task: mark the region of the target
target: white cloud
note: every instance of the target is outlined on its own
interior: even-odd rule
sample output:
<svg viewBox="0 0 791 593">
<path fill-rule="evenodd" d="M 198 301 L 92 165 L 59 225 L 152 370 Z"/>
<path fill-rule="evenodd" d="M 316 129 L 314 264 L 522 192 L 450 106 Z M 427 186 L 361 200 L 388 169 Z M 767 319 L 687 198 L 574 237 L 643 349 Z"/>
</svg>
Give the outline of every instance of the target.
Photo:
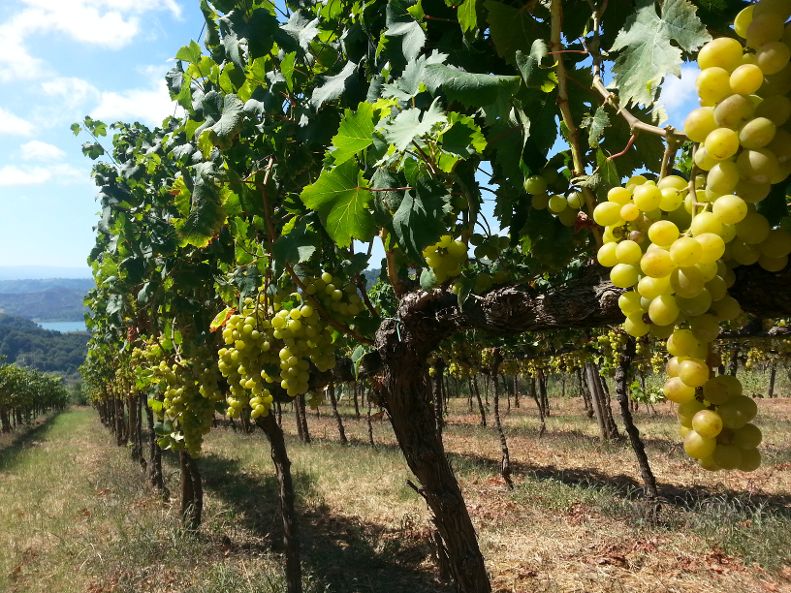
<svg viewBox="0 0 791 593">
<path fill-rule="evenodd" d="M 105 91 L 101 92 L 97 106 L 91 111 L 91 117 L 110 122 L 115 120 L 132 121 L 136 120 L 159 126 L 166 117 L 174 114 L 175 103 L 171 101 L 165 80 L 158 80 L 151 87 L 145 88 L 132 89 L 120 92 Z"/>
<path fill-rule="evenodd" d="M 21 155 L 23 160 L 34 161 L 50 161 L 59 160 L 65 156 L 64 151 L 52 144 L 37 140 L 32 140 L 22 145 L 20 148 Z"/>
<path fill-rule="evenodd" d="M 59 184 L 65 184 L 85 178 L 86 173 L 70 165 L 60 164 L 60 165 L 44 167 L 40 166 L 21 167 L 14 165 L 10 165 L 0 166 L 0 187 L 16 186 L 37 185 L 43 184 L 55 180 Z"/>
<path fill-rule="evenodd" d="M 18 135 L 27 136 L 33 133 L 33 125 L 28 121 L 0 107 L 0 135 Z"/>
<path fill-rule="evenodd" d="M 691 64 L 687 64 L 681 67 L 681 77 L 669 77 L 665 79 L 660 96 L 659 102 L 664 109 L 671 114 L 671 120 L 676 120 L 680 117 L 682 121 L 688 111 L 697 106 L 697 100 L 696 79 L 699 73 L 698 66 Z M 678 121 L 672 122 L 678 125 Z"/>
<path fill-rule="evenodd" d="M 176 19 L 181 17 L 181 8 L 175 0 L 23 0 L 24 8 L 0 25 L 0 34 L 4 47 L 0 59 L 0 81 L 38 78 L 46 72 L 46 65 L 28 51 L 27 42 L 31 36 L 56 32 L 61 33 L 78 42 L 117 49 L 126 46 L 139 34 L 141 29 L 140 16 L 153 11 L 168 10 Z"/>
<path fill-rule="evenodd" d="M 80 106 L 90 99 L 97 97 L 99 93 L 98 89 L 88 81 L 74 77 L 56 77 L 42 82 L 41 89 L 46 95 L 56 97 L 60 100 L 60 105 L 68 108 L 72 108 Z"/>
</svg>

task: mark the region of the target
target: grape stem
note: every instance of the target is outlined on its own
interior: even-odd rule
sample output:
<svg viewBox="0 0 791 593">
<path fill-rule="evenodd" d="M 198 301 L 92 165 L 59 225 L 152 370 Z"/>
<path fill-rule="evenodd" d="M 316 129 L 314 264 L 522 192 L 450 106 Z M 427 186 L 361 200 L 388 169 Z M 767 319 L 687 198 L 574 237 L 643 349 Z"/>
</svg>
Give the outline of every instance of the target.
<svg viewBox="0 0 791 593">
<path fill-rule="evenodd" d="M 605 104 L 611 105 L 616 109 L 618 114 L 622 116 L 629 126 L 633 133 L 644 132 L 649 133 L 667 138 L 673 137 L 676 141 L 685 141 L 687 136 L 670 126 L 664 128 L 647 123 L 641 120 L 624 107 L 620 107 L 617 95 L 608 90 L 598 74 L 593 77 L 593 87 L 603 97 Z"/>
<path fill-rule="evenodd" d="M 558 55 L 557 62 L 558 91 L 557 102 L 564 123 L 568 131 L 568 139 L 571 151 L 574 170 L 574 175 L 578 177 L 585 174 L 585 162 L 583 152 L 580 146 L 578 128 L 573 118 L 568 98 L 567 73 L 562 55 Z M 558 54 L 563 50 L 561 42 L 562 18 L 562 0 L 551 0 L 551 47 L 553 53 Z M 588 212 L 592 215 L 596 204 L 596 200 L 591 190 L 584 187 L 582 191 Z M 601 233 L 599 227 L 592 227 L 591 230 L 598 248 L 603 244 Z"/>
<path fill-rule="evenodd" d="M 616 159 L 625 155 L 632 147 L 637 137 L 637 133 L 633 133 L 628 140 L 626 145 L 623 150 L 617 153 L 611 155 L 606 159 L 609 161 Z"/>
</svg>

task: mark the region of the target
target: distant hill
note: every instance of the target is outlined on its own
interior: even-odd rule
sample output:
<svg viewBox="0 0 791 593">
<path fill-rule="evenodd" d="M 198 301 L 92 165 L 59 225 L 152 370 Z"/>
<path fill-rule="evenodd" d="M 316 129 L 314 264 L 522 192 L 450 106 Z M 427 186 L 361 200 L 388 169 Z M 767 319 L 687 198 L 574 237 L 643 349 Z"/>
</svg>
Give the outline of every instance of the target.
<svg viewBox="0 0 791 593">
<path fill-rule="evenodd" d="M 77 278 L 86 279 L 91 278 L 91 270 L 87 266 L 83 267 L 34 266 L 0 266 L 0 280 L 35 279 L 58 278 L 66 278 L 70 279 Z"/>
<path fill-rule="evenodd" d="M 30 320 L 0 314 L 0 359 L 45 371 L 69 375 L 75 374 L 85 358 L 88 333 L 73 333 L 63 334 L 42 329 Z"/>
<path fill-rule="evenodd" d="M 93 279 L 61 278 L 52 278 L 48 279 L 24 279 L 0 280 L 0 313 L 13 316 L 42 321 L 83 321 L 85 310 L 83 300 L 86 294 L 94 285 Z"/>
</svg>

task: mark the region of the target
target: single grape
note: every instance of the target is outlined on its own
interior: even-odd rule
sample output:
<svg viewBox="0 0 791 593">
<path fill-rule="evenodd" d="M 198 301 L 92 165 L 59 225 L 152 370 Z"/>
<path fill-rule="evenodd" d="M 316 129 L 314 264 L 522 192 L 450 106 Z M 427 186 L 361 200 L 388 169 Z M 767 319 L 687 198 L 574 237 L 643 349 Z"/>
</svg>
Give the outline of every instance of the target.
<svg viewBox="0 0 791 593">
<path fill-rule="evenodd" d="M 704 145 L 707 155 L 718 161 L 724 160 L 733 156 L 737 151 L 739 147 L 739 139 L 738 135 L 734 130 L 727 128 L 717 128 L 707 136 Z"/>
</svg>

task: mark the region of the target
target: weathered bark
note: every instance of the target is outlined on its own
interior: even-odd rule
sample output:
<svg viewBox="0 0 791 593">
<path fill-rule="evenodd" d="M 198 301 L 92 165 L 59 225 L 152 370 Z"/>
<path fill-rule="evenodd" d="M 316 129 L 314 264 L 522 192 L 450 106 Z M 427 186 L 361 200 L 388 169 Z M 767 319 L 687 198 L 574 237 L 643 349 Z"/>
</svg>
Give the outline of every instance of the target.
<svg viewBox="0 0 791 593">
<path fill-rule="evenodd" d="M 276 419 L 278 426 L 282 427 L 282 405 L 279 401 L 275 401 L 274 404 Z"/>
<path fill-rule="evenodd" d="M 537 378 L 531 374 L 529 384 L 529 394 L 536 403 L 539 414 L 540 426 L 539 437 L 542 437 L 546 430 L 543 402 L 538 393 L 537 386 Z"/>
<path fill-rule="evenodd" d="M 345 431 L 342 419 L 337 406 L 337 401 L 335 393 L 335 383 L 330 383 L 328 390 L 328 395 L 330 400 L 332 411 L 338 427 L 339 437 L 341 444 L 348 444 L 348 440 Z"/>
<path fill-rule="evenodd" d="M 514 408 L 520 408 L 520 390 L 521 388 L 519 382 L 519 376 L 518 372 L 514 374 L 513 380 L 514 398 Z"/>
<path fill-rule="evenodd" d="M 282 430 L 271 414 L 257 419 L 257 423 L 265 433 L 270 443 L 272 460 L 274 465 L 278 482 L 278 492 L 286 559 L 286 580 L 288 593 L 302 593 L 300 546 L 295 505 L 294 487 L 290 469 L 291 465 L 287 452 Z"/>
<path fill-rule="evenodd" d="M 593 418 L 594 414 L 593 406 L 591 400 L 589 391 L 585 388 L 585 382 L 583 378 L 583 370 L 578 368 L 576 371 L 579 387 L 580 392 L 583 402 L 586 414 L 589 418 Z"/>
<path fill-rule="evenodd" d="M 372 447 L 375 447 L 375 443 L 374 439 L 372 421 L 372 406 L 373 404 L 369 393 L 367 399 L 367 431 L 369 443 Z"/>
<path fill-rule="evenodd" d="M 770 399 L 775 397 L 775 388 L 776 378 L 777 362 L 773 360 L 770 365 L 769 372 L 769 382 L 767 395 Z"/>
<path fill-rule="evenodd" d="M 126 446 L 128 442 L 128 436 L 127 434 L 123 399 L 115 398 L 115 414 L 116 436 L 116 441 L 118 446 Z"/>
<path fill-rule="evenodd" d="M 474 392 L 478 405 L 480 416 L 480 425 L 485 428 L 487 425 L 486 413 L 483 402 L 481 398 L 480 391 L 478 385 L 477 376 L 473 376 L 472 383 L 473 388 Z"/>
<path fill-rule="evenodd" d="M 653 498 L 658 496 L 656 481 L 650 466 L 639 431 L 634 423 L 630 408 L 628 392 L 628 377 L 635 351 L 635 341 L 633 337 L 628 337 L 619 356 L 619 363 L 615 373 L 615 384 L 616 394 L 625 428 L 632 448 L 636 457 L 647 496 Z"/>
<path fill-rule="evenodd" d="M 298 437 L 301 442 L 305 442 L 305 436 L 303 430 L 303 425 L 301 417 L 301 412 L 299 404 L 299 396 L 293 400 L 293 406 L 296 424 L 297 429 Z"/>
<path fill-rule="evenodd" d="M 377 334 L 376 345 L 385 367 L 381 379 L 383 402 L 390 416 L 395 435 L 409 467 L 422 485 L 419 490 L 432 512 L 435 525 L 444 544 L 452 577 L 459 593 L 489 593 L 491 588 L 474 529 L 457 481 L 446 456 L 441 439 L 435 428 L 431 402 L 431 383 L 426 364 L 427 354 L 435 348 L 444 335 L 436 330 L 421 312 L 420 303 L 412 302 L 398 329 L 394 320 L 386 320 Z"/>
<path fill-rule="evenodd" d="M 547 378 L 542 369 L 538 368 L 538 378 L 539 396 L 541 400 L 541 403 L 544 417 L 549 417 L 551 414 L 547 391 Z"/>
<path fill-rule="evenodd" d="M 736 376 L 738 369 L 738 364 L 739 350 L 738 345 L 735 345 L 730 358 L 727 373 L 732 376 Z"/>
<path fill-rule="evenodd" d="M 494 394 L 493 392 L 494 406 L 494 412 L 495 424 L 499 437 L 501 449 L 501 464 L 500 473 L 509 489 L 513 489 L 514 485 L 511 476 L 512 472 L 511 468 L 509 451 L 506 436 L 502 426 L 499 410 L 500 396 L 500 388 L 495 368 L 495 373 L 493 376 Z"/>
<path fill-rule="evenodd" d="M 203 501 L 203 495 L 202 480 L 196 462 L 187 452 L 182 450 L 179 455 L 181 479 L 181 506 L 180 511 L 183 525 L 186 529 L 194 531 L 200 527 L 202 517 Z"/>
<path fill-rule="evenodd" d="M 301 427 L 303 442 L 310 443 L 311 439 L 307 421 L 307 411 L 304 396 L 300 395 L 295 398 L 295 402 L 299 409 L 299 422 L 301 423 Z"/>
<path fill-rule="evenodd" d="M 356 382 L 354 382 L 352 387 L 353 391 L 353 401 L 355 416 L 355 418 L 359 420 L 361 416 L 358 398 L 358 386 Z"/>
<path fill-rule="evenodd" d="M 444 366 L 437 365 L 433 382 L 432 397 L 433 395 L 433 408 L 435 420 L 435 425 L 437 433 L 441 435 L 444 426 L 443 409 L 442 376 L 442 372 Z"/>
<path fill-rule="evenodd" d="M 161 458 L 161 449 L 158 444 L 154 430 L 154 419 L 153 412 L 149 406 L 145 405 L 148 427 L 149 458 L 148 469 L 148 477 L 149 483 L 166 496 L 168 495 L 163 476 Z"/>
<path fill-rule="evenodd" d="M 595 416 L 599 427 L 602 440 L 608 441 L 618 437 L 617 430 L 613 430 L 613 425 L 610 421 L 612 418 L 611 410 L 607 401 L 602 384 L 600 375 L 594 363 L 588 361 L 585 365 L 587 383 Z"/>
</svg>

